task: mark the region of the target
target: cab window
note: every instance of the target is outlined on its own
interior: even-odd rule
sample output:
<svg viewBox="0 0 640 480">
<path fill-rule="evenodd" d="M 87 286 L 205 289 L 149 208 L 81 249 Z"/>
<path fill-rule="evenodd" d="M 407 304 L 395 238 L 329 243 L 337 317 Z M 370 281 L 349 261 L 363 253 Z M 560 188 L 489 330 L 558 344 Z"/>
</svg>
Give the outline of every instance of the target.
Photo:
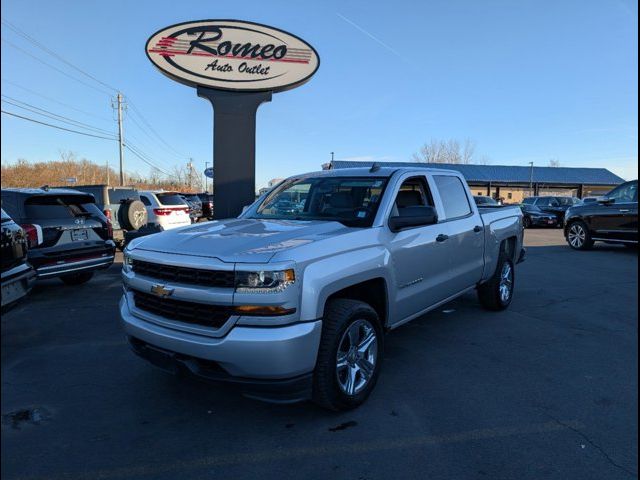
<svg viewBox="0 0 640 480">
<path fill-rule="evenodd" d="M 465 188 L 460 179 L 455 176 L 436 175 L 433 177 L 442 201 L 446 220 L 464 217 L 472 213 L 471 206 L 467 197 Z"/>
<path fill-rule="evenodd" d="M 391 216 L 398 216 L 403 208 L 415 206 L 433 206 L 433 201 L 426 183 L 425 177 L 418 176 L 420 177 L 411 177 L 403 182 L 396 196 Z"/>
<path fill-rule="evenodd" d="M 611 199 L 615 199 L 616 203 L 623 203 L 636 202 L 638 201 L 637 192 L 637 181 L 632 183 L 626 184 L 621 185 L 612 191 L 608 195 L 607 193 L 607 198 Z"/>
</svg>

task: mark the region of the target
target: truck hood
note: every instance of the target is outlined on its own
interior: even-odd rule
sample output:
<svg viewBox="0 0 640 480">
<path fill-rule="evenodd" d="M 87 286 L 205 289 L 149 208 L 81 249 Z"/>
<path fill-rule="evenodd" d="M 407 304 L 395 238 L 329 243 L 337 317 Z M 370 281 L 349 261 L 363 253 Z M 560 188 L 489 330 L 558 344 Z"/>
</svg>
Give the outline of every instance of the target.
<svg viewBox="0 0 640 480">
<path fill-rule="evenodd" d="M 240 218 L 209 222 L 157 233 L 141 239 L 135 246 L 135 250 L 143 250 L 175 254 L 216 258 L 224 262 L 259 263 L 266 263 L 278 252 L 315 242 L 325 238 L 347 233 L 354 230 L 338 222 L 328 221 L 300 221 L 244 219 Z"/>
</svg>

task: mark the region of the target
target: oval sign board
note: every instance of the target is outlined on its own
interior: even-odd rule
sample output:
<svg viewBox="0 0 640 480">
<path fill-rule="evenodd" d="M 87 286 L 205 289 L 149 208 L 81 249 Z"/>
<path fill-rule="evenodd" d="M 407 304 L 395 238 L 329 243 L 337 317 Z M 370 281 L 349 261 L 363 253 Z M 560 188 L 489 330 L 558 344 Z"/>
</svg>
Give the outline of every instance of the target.
<svg viewBox="0 0 640 480">
<path fill-rule="evenodd" d="M 202 86 L 217 89 L 239 91 L 280 91 L 294 88 L 309 80 L 319 67 L 319 56 L 313 47 L 298 37 L 278 29 L 254 23 L 234 20 L 201 20 L 173 25 L 157 32 L 150 37 L 145 46 L 147 57 L 160 71 L 174 80 L 192 86 Z"/>
<path fill-rule="evenodd" d="M 214 178 L 214 169 L 211 167 L 209 167 L 204 170 L 204 175 L 209 178 Z"/>
</svg>

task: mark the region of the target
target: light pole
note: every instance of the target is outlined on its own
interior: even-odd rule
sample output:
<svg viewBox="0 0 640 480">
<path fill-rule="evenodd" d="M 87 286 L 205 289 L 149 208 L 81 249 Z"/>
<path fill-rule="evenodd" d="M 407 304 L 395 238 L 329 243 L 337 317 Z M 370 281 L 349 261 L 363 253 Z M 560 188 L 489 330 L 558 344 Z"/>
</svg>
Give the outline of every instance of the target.
<svg viewBox="0 0 640 480">
<path fill-rule="evenodd" d="M 530 190 L 530 196 L 534 196 L 533 187 L 533 168 L 534 162 L 529 162 L 530 166 L 530 186 L 529 184 Z"/>
</svg>

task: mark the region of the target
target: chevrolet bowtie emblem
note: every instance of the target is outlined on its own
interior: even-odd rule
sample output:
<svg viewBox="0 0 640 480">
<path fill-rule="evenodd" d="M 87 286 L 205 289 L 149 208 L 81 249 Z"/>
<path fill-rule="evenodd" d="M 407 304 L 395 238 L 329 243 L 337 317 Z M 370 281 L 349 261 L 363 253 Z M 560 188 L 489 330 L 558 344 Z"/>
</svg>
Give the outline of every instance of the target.
<svg viewBox="0 0 640 480">
<path fill-rule="evenodd" d="M 173 293 L 174 289 L 170 288 L 166 288 L 165 286 L 160 284 L 156 284 L 151 287 L 151 292 L 156 295 L 162 297 L 167 297 L 171 295 Z"/>
</svg>

